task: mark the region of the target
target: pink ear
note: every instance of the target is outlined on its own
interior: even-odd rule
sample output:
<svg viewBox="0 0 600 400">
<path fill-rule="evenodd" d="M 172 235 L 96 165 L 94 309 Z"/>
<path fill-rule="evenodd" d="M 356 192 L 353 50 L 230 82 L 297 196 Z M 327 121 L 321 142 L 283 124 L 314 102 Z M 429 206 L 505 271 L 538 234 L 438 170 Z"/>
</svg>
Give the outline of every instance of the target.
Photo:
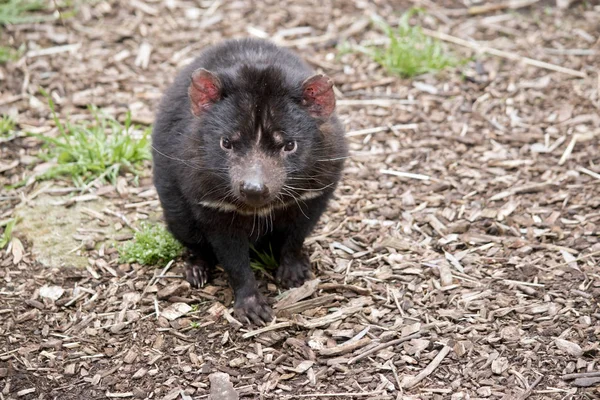
<svg viewBox="0 0 600 400">
<path fill-rule="evenodd" d="M 318 74 L 310 77 L 303 82 L 303 95 L 302 104 L 307 107 L 310 114 L 315 117 L 322 118 L 329 117 L 333 112 L 335 108 L 335 97 L 333 89 L 333 83 L 330 78 L 324 75 Z"/>
<path fill-rule="evenodd" d="M 211 72 L 202 68 L 193 71 L 191 78 L 191 83 L 188 89 L 188 94 L 190 98 L 192 113 L 197 116 L 201 115 L 204 110 L 208 109 L 210 105 L 218 101 L 221 97 L 221 83 L 218 77 Z"/>
</svg>

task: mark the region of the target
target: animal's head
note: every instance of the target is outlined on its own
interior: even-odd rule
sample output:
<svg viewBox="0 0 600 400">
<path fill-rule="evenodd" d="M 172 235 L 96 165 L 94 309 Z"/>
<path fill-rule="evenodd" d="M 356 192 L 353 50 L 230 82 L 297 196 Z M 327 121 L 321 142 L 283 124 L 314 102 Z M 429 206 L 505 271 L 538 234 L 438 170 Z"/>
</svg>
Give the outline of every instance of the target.
<svg viewBox="0 0 600 400">
<path fill-rule="evenodd" d="M 198 119 L 198 146 L 201 146 L 203 166 L 213 171 L 220 177 L 215 193 L 223 193 L 225 186 L 228 199 L 237 207 L 253 210 L 260 209 L 276 202 L 283 203 L 302 196 L 307 197 L 306 188 L 315 187 L 315 182 L 310 182 L 310 174 L 315 175 L 320 167 L 317 160 L 335 152 L 330 142 L 324 135 L 333 134 L 324 129 L 335 108 L 335 99 L 332 80 L 323 75 L 314 75 L 304 80 L 296 80 L 274 67 L 259 68 L 247 66 L 235 71 L 217 74 L 204 69 L 199 69 L 193 72 L 188 90 L 192 112 Z"/>
</svg>

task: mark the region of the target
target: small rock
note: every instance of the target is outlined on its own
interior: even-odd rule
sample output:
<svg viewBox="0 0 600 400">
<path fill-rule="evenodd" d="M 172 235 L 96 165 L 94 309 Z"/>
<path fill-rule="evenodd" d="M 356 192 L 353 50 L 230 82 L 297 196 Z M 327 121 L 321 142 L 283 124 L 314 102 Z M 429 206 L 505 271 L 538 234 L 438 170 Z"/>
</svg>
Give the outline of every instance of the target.
<svg viewBox="0 0 600 400">
<path fill-rule="evenodd" d="M 557 348 L 566 353 L 574 357 L 579 357 L 584 354 L 581 348 L 578 344 L 568 341 L 564 339 L 555 339 L 555 344 Z"/>
<path fill-rule="evenodd" d="M 192 364 L 197 365 L 199 365 L 200 361 L 199 356 L 192 352 L 190 354 L 189 352 L 189 357 Z"/>
<path fill-rule="evenodd" d="M 54 301 L 58 300 L 64 293 L 65 292 L 63 288 L 59 286 L 49 286 L 45 285 L 40 288 L 40 289 L 39 293 L 41 297 L 48 298 Z"/>
<path fill-rule="evenodd" d="M 211 368 L 211 363 L 209 362 L 207 362 L 203 364 L 200 370 L 200 373 L 204 374 L 208 374 L 210 372 Z"/>
<path fill-rule="evenodd" d="M 382 207 L 379 211 L 380 214 L 386 218 L 392 220 L 394 220 L 398 218 L 400 213 L 400 210 L 385 206 L 386 207 Z"/>
<path fill-rule="evenodd" d="M 122 295 L 124 304 L 134 304 L 138 302 L 141 298 L 141 297 L 140 293 L 134 292 L 127 292 Z"/>
<path fill-rule="evenodd" d="M 491 388 L 487 386 L 484 386 L 477 389 L 477 394 L 482 397 L 487 397 L 491 396 L 492 390 L 491 392 Z"/>
<path fill-rule="evenodd" d="M 585 377 L 581 378 L 578 378 L 573 381 L 573 385 L 579 387 L 586 387 L 593 386 L 597 384 L 600 384 L 600 377 Z"/>
<path fill-rule="evenodd" d="M 75 370 L 76 364 L 73 363 L 68 365 L 67 366 L 64 371 L 65 375 L 73 375 L 75 374 Z"/>
<path fill-rule="evenodd" d="M 229 363 L 230 367 L 235 368 L 237 368 L 245 364 L 246 363 L 246 359 L 243 357 L 237 357 L 239 358 L 232 359 Z"/>
<path fill-rule="evenodd" d="M 125 323 L 121 323 L 123 322 L 112 325 L 110 328 L 111 333 L 116 334 L 120 332 L 126 326 Z"/>
<path fill-rule="evenodd" d="M 145 391 L 143 389 L 135 387 L 132 391 L 135 398 L 144 399 L 148 396 L 147 395 Z"/>
<path fill-rule="evenodd" d="M 568 9 L 572 1 L 573 0 L 556 0 L 556 4 L 557 8 L 562 9 Z"/>
<path fill-rule="evenodd" d="M 217 372 L 209 375 L 209 379 L 211 384 L 210 391 L 209 400 L 239 400 L 239 396 L 235 390 L 230 380 L 229 375 L 221 372 Z"/>
<path fill-rule="evenodd" d="M 500 357 L 492 361 L 491 368 L 493 373 L 498 375 L 501 374 L 509 368 L 509 363 L 507 358 L 505 357 Z"/>
<path fill-rule="evenodd" d="M 170 327 L 169 321 L 164 317 L 161 315 L 157 320 L 158 325 L 162 328 L 166 328 Z"/>
<path fill-rule="evenodd" d="M 515 342 L 519 340 L 521 335 L 518 327 L 513 325 L 503 327 L 500 331 L 500 336 L 504 341 L 509 342 Z"/>
</svg>

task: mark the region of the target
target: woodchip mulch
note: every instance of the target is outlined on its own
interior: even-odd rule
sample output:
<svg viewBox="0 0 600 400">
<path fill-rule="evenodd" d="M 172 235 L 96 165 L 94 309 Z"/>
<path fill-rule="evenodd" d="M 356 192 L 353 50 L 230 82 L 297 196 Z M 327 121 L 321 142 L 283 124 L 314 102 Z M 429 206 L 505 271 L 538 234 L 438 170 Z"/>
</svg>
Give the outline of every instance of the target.
<svg viewBox="0 0 600 400">
<path fill-rule="evenodd" d="M 104 1 L 79 6 L 76 17 L 53 22 L 3 27 L 2 42 L 28 47 L 22 59 L 0 66 L 0 110 L 15 116 L 19 130 L 53 134 L 55 128 L 38 86 L 52 94 L 61 118 L 88 118 L 87 104 L 95 104 L 120 118 L 130 109 L 137 123 L 151 124 L 154 107 L 177 67 L 185 64 L 204 46 L 228 37 L 265 36 L 296 50 L 317 68 L 333 77 L 339 91 L 338 111 L 347 128 L 352 155 L 337 195 L 308 244 L 316 279 L 293 291 L 281 294 L 268 275 L 261 278 L 278 315 L 269 327 L 243 327 L 230 316 L 232 294 L 221 271 L 203 290 L 191 290 L 183 280 L 180 259 L 162 270 L 120 263 L 111 241 L 127 239 L 127 226 L 155 216 L 158 204 L 148 171 L 136 187 L 131 176 L 120 179 L 118 187 L 93 186 L 85 197 L 64 180 L 0 191 L 0 221 L 11 217 L 16 205 L 26 206 L 42 192 L 59 198 L 72 192 L 76 201 L 93 201 L 96 196 L 111 203 L 107 212 L 85 211 L 86 223 L 74 233 L 83 245 L 74 250 L 89 261 L 86 269 L 41 266 L 30 251 L 36 237 L 22 237 L 0 253 L 0 399 L 68 399 L 147 398 L 167 400 L 256 398 L 271 399 L 600 399 L 600 108 L 598 68 L 600 8 L 576 2 L 561 10 L 552 2 L 536 2 L 519 9 L 466 9 L 464 2 L 421 2 L 429 11 L 420 21 L 425 28 L 474 43 L 477 50 L 452 44 L 453 52 L 473 59 L 463 66 L 413 79 L 392 77 L 360 53 L 337 56 L 336 43 L 381 43 L 382 35 L 367 24 L 373 11 L 391 21 L 413 3 L 394 1 L 137 1 Z M 39 141 L 22 137 L 0 143 L 0 183 L 16 183 L 33 172 Z M 526 62 L 520 56 L 587 75 L 583 78 Z M 108 226 L 119 228 L 119 238 L 106 234 Z"/>
</svg>

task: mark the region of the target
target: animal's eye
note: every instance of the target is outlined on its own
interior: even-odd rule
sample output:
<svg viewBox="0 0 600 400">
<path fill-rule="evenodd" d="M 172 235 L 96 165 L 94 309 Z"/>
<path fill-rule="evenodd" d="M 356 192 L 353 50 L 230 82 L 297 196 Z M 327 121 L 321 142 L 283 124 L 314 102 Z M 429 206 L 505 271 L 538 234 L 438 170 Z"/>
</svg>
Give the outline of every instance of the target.
<svg viewBox="0 0 600 400">
<path fill-rule="evenodd" d="M 228 138 L 222 137 L 221 140 L 220 144 L 223 149 L 227 150 L 231 150 L 232 148 L 232 144 L 230 140 Z"/>
<path fill-rule="evenodd" d="M 295 150 L 296 150 L 297 145 L 296 141 L 290 140 L 291 141 L 287 141 L 284 146 L 283 149 L 285 152 L 291 152 Z"/>
</svg>

